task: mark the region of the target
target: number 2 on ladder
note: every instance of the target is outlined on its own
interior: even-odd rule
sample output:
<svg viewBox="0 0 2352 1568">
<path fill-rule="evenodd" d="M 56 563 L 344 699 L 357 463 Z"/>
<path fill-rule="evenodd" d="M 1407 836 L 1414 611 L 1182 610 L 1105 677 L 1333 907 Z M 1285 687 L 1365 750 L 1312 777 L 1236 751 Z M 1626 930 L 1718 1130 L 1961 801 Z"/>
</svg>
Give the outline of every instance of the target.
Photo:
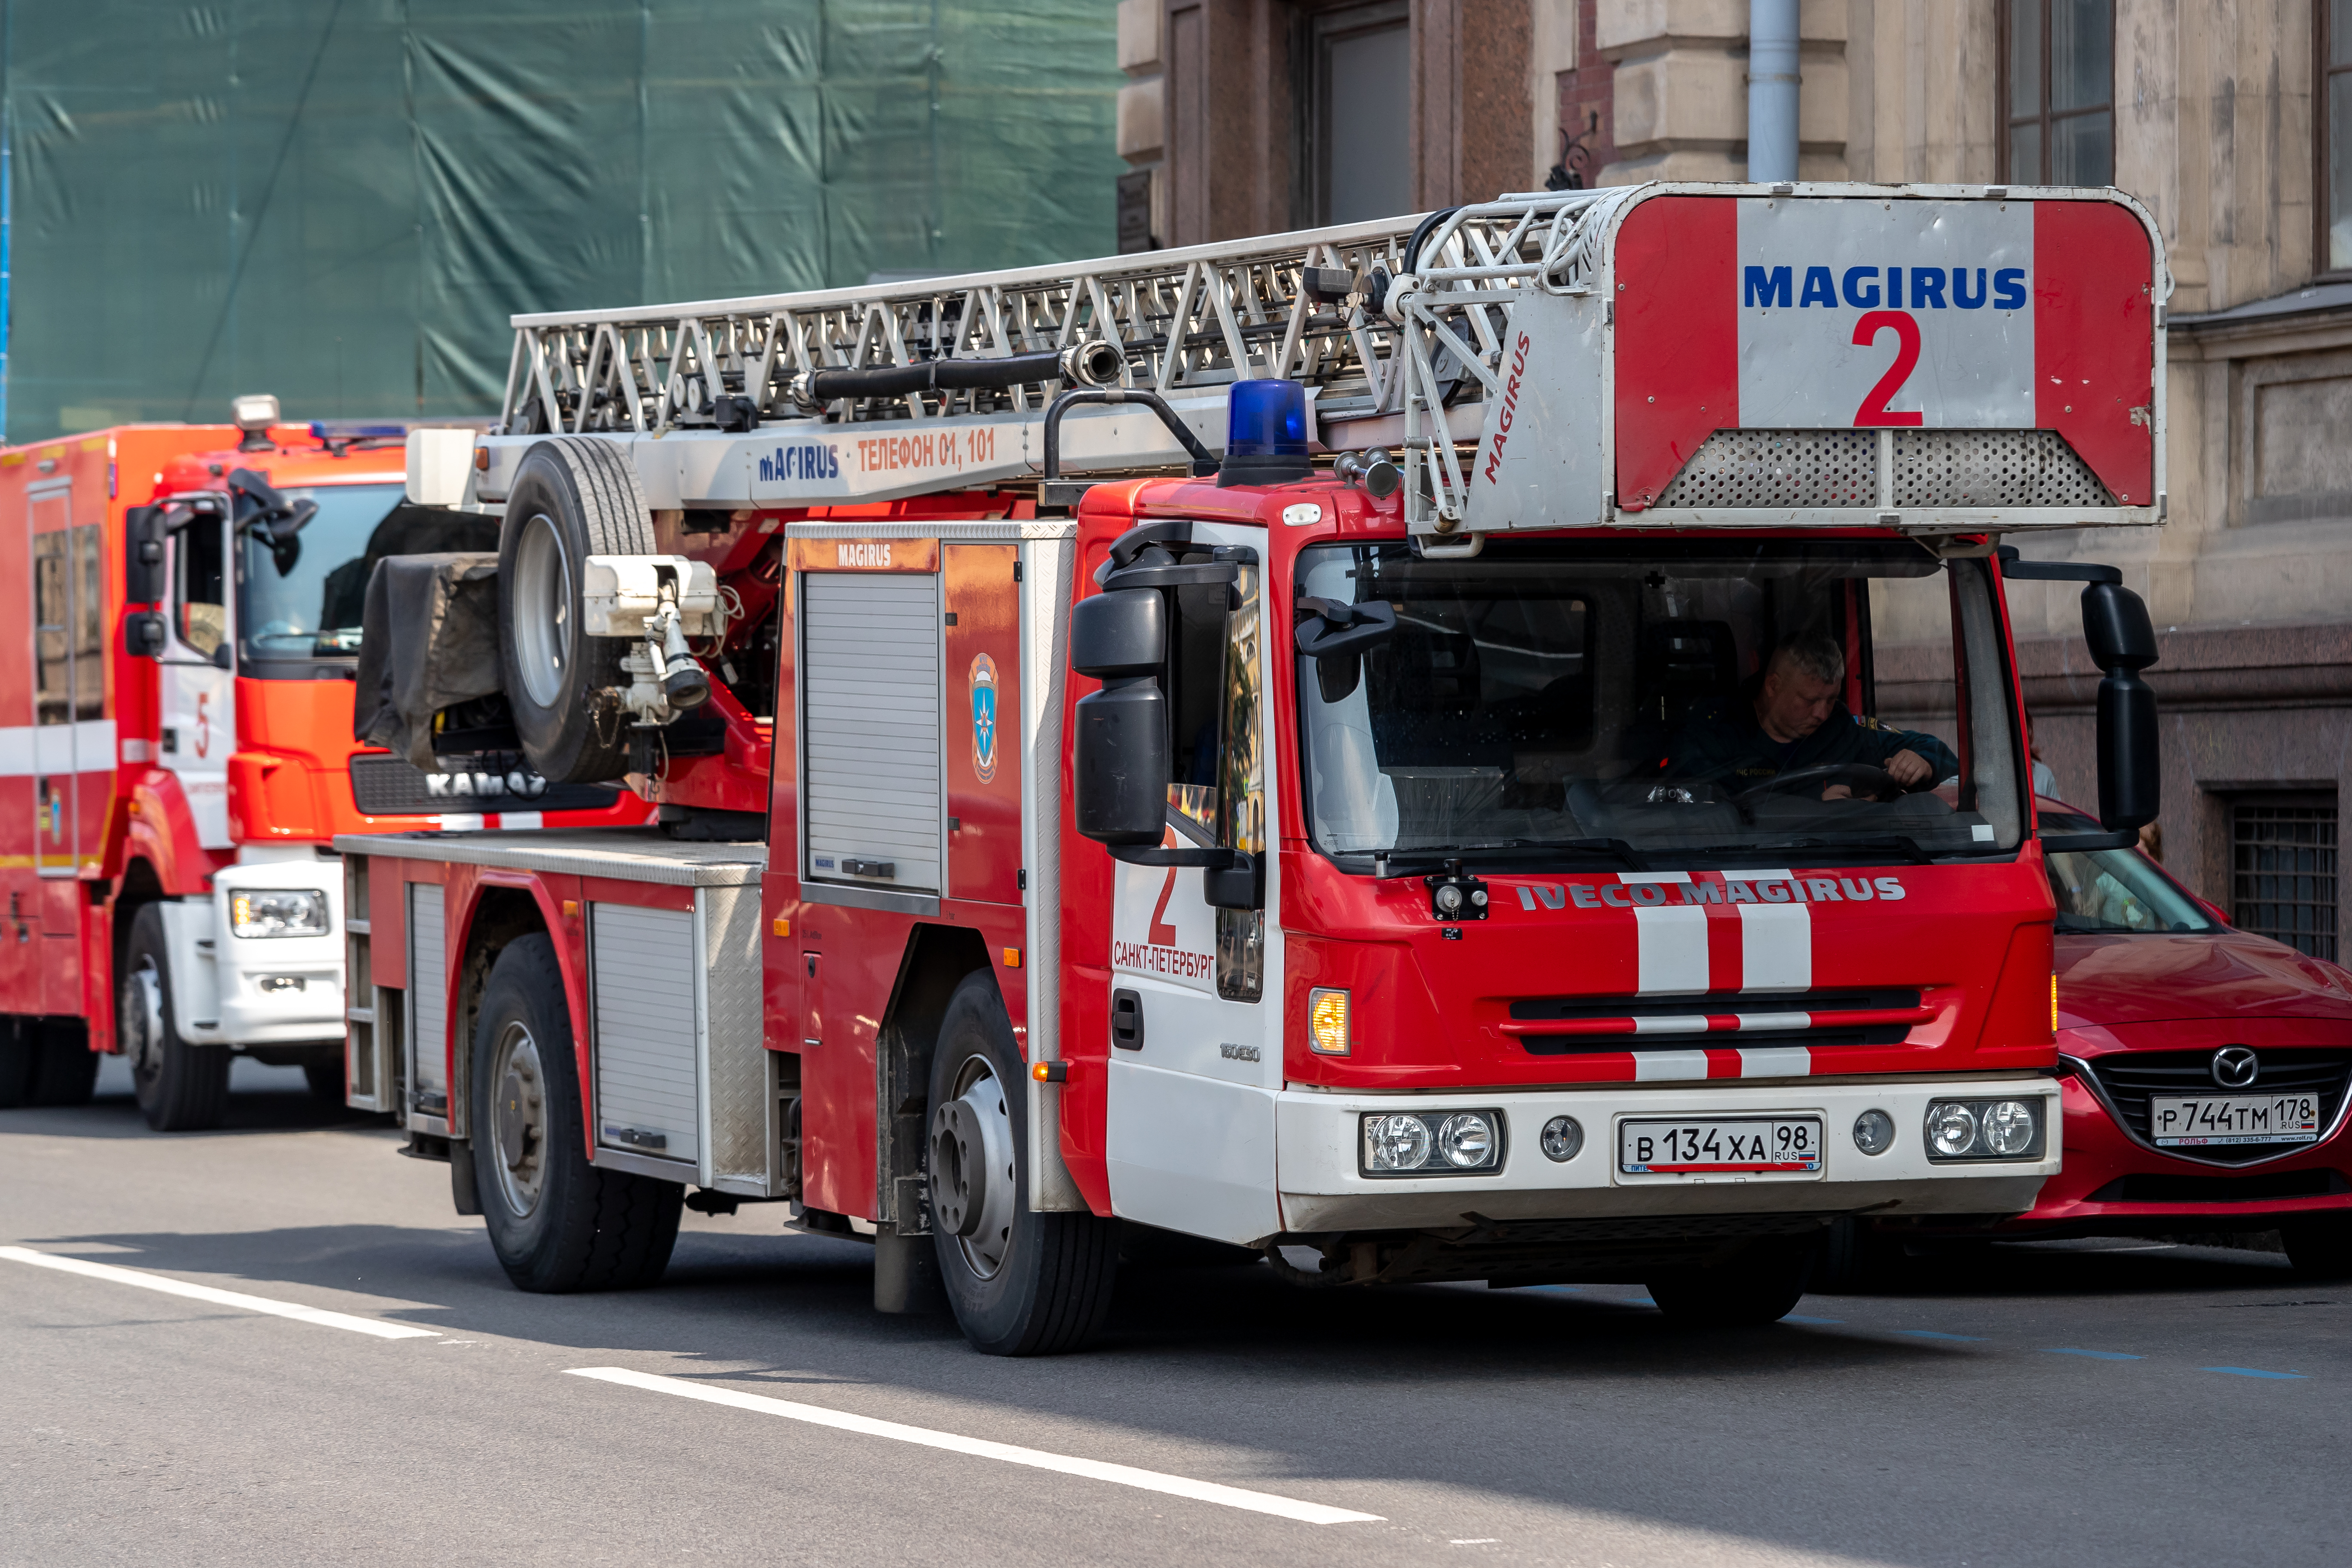
<svg viewBox="0 0 2352 1568">
<path fill-rule="evenodd" d="M 1924 413 L 1891 411 L 1886 405 L 1900 392 L 1917 363 L 1921 352 L 1921 334 L 1916 320 L 1906 311 L 1881 310 L 1865 312 L 1857 321 L 1852 341 L 1855 345 L 1873 346 L 1882 330 L 1892 330 L 1896 334 L 1898 345 L 1894 363 L 1861 403 L 1853 418 L 1856 427 L 1923 426 Z"/>
</svg>

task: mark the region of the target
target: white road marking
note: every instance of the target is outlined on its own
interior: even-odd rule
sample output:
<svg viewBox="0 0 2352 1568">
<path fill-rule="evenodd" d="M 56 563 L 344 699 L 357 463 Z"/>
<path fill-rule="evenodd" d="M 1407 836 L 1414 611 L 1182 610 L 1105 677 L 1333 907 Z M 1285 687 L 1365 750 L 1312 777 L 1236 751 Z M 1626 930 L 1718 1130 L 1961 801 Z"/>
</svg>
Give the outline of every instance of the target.
<svg viewBox="0 0 2352 1568">
<path fill-rule="evenodd" d="M 734 1407 L 868 1436 L 888 1438 L 1318 1524 L 1382 1521 L 1378 1516 L 1121 1465 L 1056 1454 L 845 1413 L 831 1409 L 615 1367 L 568 1368 L 569 1374 Z"/>
<path fill-rule="evenodd" d="M 210 1287 L 74 1257 L 45 1253 L 14 1246 L 0 1247 L 1 1258 L 242 1310 L 278 1316 L 385 1339 L 439 1338 L 439 1331 L 406 1324 L 388 1322 Z"/>
</svg>

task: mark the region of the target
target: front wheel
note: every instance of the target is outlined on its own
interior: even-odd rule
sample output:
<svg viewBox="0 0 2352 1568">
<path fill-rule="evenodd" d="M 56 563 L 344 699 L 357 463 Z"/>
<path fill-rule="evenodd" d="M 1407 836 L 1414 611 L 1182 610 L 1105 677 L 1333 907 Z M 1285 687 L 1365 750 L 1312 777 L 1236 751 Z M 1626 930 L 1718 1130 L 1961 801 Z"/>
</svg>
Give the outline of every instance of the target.
<svg viewBox="0 0 2352 1568">
<path fill-rule="evenodd" d="M 1754 1247 L 1731 1263 L 1717 1267 L 1677 1269 L 1649 1281 L 1653 1300 L 1666 1317 L 1679 1325 L 1696 1328 L 1753 1327 L 1776 1321 L 1792 1310 L 1808 1288 L 1819 1248 L 1817 1242 Z"/>
<path fill-rule="evenodd" d="M 2289 1260 L 2299 1277 L 2316 1281 L 2334 1281 L 2352 1279 L 2352 1215 L 2331 1215 L 2307 1220 L 2293 1221 L 2282 1226 L 2282 1240 Z"/>
<path fill-rule="evenodd" d="M 929 1189 L 942 1283 L 966 1339 L 985 1354 L 1049 1354 L 1077 1349 L 1096 1335 L 1108 1311 L 1120 1237 L 1118 1223 L 1086 1213 L 1037 1213 L 1026 1205 L 1027 1102 L 1023 1066 L 994 976 L 983 970 L 965 977 L 945 1008 L 932 1062 L 929 1086 Z"/>
<path fill-rule="evenodd" d="M 232 1060 L 227 1047 L 189 1046 L 177 1031 L 161 906 L 151 903 L 138 909 L 126 948 L 117 998 L 117 1037 L 131 1068 L 136 1098 L 148 1124 L 156 1131 L 203 1131 L 217 1127 L 223 1120 Z"/>
<path fill-rule="evenodd" d="M 560 969 L 551 938 L 536 932 L 517 940 L 500 952 L 482 993 L 472 1049 L 471 1132 L 478 1199 L 495 1253 L 514 1286 L 535 1294 L 628 1289 L 655 1284 L 665 1270 L 680 1226 L 684 1184 L 593 1165 L 586 1148 L 571 1021 Z"/>
</svg>

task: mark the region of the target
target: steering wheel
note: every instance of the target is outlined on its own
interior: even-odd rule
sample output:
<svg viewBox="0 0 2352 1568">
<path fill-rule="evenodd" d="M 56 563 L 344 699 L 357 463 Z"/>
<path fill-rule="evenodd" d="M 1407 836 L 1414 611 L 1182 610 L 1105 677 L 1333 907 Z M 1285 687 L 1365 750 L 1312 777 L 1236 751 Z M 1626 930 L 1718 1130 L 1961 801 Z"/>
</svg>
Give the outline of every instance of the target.
<svg viewBox="0 0 2352 1568">
<path fill-rule="evenodd" d="M 1845 763 L 1811 765 L 1780 773 L 1732 797 L 1734 805 L 1744 805 L 1765 794 L 1787 792 L 1810 785 L 1823 788 L 1838 784 L 1847 784 L 1857 795 L 1878 801 L 1891 800 L 1905 793 L 1905 786 L 1885 769 L 1871 764 Z"/>
</svg>

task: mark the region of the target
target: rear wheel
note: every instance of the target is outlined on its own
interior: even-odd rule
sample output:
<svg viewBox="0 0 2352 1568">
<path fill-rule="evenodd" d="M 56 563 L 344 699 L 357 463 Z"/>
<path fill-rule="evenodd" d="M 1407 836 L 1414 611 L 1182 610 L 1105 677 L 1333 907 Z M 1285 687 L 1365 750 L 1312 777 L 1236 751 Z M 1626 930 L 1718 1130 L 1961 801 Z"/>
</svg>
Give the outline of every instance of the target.
<svg viewBox="0 0 2352 1568">
<path fill-rule="evenodd" d="M 929 1084 L 929 1186 L 941 1280 L 961 1327 L 974 1348 L 993 1355 L 1050 1354 L 1079 1348 L 1097 1332 L 1108 1311 L 1117 1269 L 1119 1232 L 1117 1222 L 1085 1213 L 1036 1213 L 1026 1206 L 1026 1100 L 1022 1065 L 994 976 L 984 971 L 967 975 L 949 999 L 934 1053 Z"/>
<path fill-rule="evenodd" d="M 573 1057 L 573 1033 L 557 959 L 550 937 L 537 932 L 513 942 L 500 954 L 483 990 L 473 1044 L 472 1143 L 478 1195 L 493 1248 L 512 1283 L 525 1291 L 550 1293 L 638 1288 L 657 1282 L 673 1249 L 681 1217 L 684 1184 L 592 1165 L 583 1142 L 582 1101 Z"/>
<path fill-rule="evenodd" d="M 2282 1237 L 2288 1258 L 2299 1276 L 2313 1280 L 2341 1280 L 2352 1278 L 2352 1215 L 2333 1215 L 2289 1223 L 2282 1226 Z"/>
<path fill-rule="evenodd" d="M 0 1016 L 0 1110 L 16 1109 L 26 1105 L 32 1086 L 33 1070 L 38 1048 L 38 1020 Z"/>
<path fill-rule="evenodd" d="M 1753 1326 L 1774 1322 L 1790 1312 L 1806 1291 L 1819 1251 L 1819 1242 L 1780 1243 L 1749 1249 L 1734 1261 L 1721 1266 L 1679 1269 L 1657 1277 L 1648 1284 L 1654 1301 L 1666 1317 L 1681 1325 L 1706 1329 Z"/>
<path fill-rule="evenodd" d="M 193 1047 L 181 1038 L 176 1026 L 160 905 L 142 905 L 133 921 L 118 984 L 117 1036 L 131 1066 L 136 1099 L 150 1126 L 158 1131 L 200 1131 L 218 1127 L 225 1110 L 232 1054 L 224 1047 Z"/>
<path fill-rule="evenodd" d="M 343 1105 L 346 1097 L 345 1065 L 341 1050 L 331 1056 L 322 1055 L 313 1056 L 303 1060 L 302 1068 L 310 1093 L 318 1100 L 334 1105 Z"/>
<path fill-rule="evenodd" d="M 552 783 L 596 782 L 618 777 L 625 771 L 627 715 L 605 689 L 626 684 L 621 668 L 626 639 L 587 636 L 581 620 L 583 564 L 590 554 L 651 554 L 654 536 L 641 489 L 626 454 L 611 443 L 585 437 L 558 437 L 537 443 L 525 453 L 509 492 L 500 542 L 499 586 L 502 685 L 524 750 L 533 767 Z"/>
<path fill-rule="evenodd" d="M 91 1100 L 100 1064 L 99 1055 L 89 1048 L 86 1028 L 78 1021 L 27 1022 L 26 1031 L 37 1042 L 26 1103 L 38 1106 L 63 1107 L 85 1105 Z"/>
</svg>

